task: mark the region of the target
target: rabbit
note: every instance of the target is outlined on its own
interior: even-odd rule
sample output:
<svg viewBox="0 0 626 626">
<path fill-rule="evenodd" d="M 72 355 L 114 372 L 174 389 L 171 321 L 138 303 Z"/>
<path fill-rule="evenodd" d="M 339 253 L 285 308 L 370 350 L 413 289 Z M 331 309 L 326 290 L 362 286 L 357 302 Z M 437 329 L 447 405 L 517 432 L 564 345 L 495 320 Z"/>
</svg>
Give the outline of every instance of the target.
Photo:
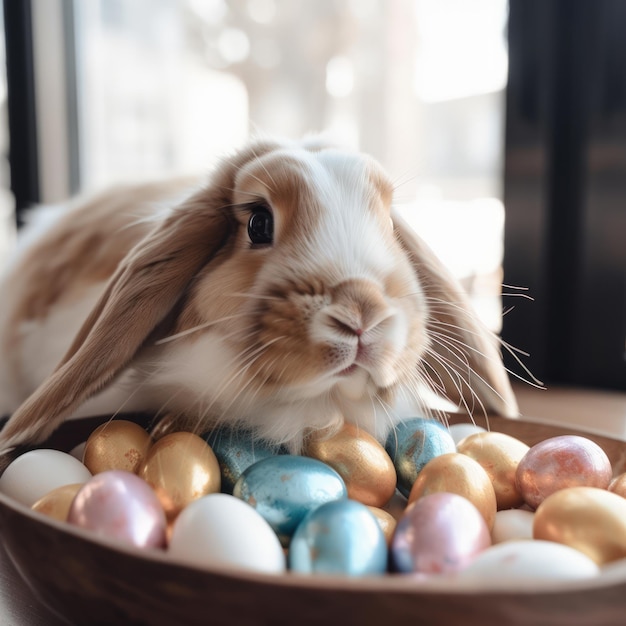
<svg viewBox="0 0 626 626">
<path fill-rule="evenodd" d="M 394 188 L 383 168 L 372 157 L 310 139 L 295 141 L 255 140 L 221 161 L 206 181 L 169 181 L 115 188 L 61 210 L 21 246 L 2 281 L 0 323 L 0 412 L 11 416 L 0 434 L 0 453 L 43 442 L 65 419 L 130 411 L 147 411 L 158 417 L 155 437 L 177 429 L 201 433 L 220 424 L 251 429 L 257 437 L 281 444 L 297 454 L 310 432 L 336 429 L 350 421 L 383 442 L 396 421 L 416 410 L 433 411 L 427 400 L 431 391 L 471 414 L 478 412 L 517 416 L 516 400 L 503 365 L 497 337 L 479 322 L 463 289 L 423 241 L 399 216 L 393 205 Z"/>
</svg>

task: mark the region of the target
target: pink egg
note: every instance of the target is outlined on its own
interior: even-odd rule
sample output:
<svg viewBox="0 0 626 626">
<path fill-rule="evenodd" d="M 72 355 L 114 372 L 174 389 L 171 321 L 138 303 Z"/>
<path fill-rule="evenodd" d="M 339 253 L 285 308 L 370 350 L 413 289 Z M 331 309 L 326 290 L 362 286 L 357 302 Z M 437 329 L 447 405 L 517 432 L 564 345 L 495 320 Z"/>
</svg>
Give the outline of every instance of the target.
<svg viewBox="0 0 626 626">
<path fill-rule="evenodd" d="M 411 504 L 398 522 L 391 544 L 391 557 L 396 570 L 402 572 L 413 572 L 427 574 L 443 574 L 462 570 L 483 550 L 491 545 L 490 533 L 484 518 L 476 507 L 466 498 L 453 493 L 437 492 L 425 496 Z"/>
<path fill-rule="evenodd" d="M 516 475 L 516 486 L 528 505 L 536 509 L 546 497 L 563 488 L 585 486 L 607 489 L 612 477 L 612 469 L 610 461 L 605 452 L 594 442 L 584 437 L 573 435 L 563 435 L 544 440 L 534 445 L 525 455 L 518 464 Z"/>
<path fill-rule="evenodd" d="M 156 494 L 148 484 L 137 476 L 127 471 L 119 470 L 110 470 L 98 474 L 83 485 L 72 502 L 68 516 L 68 522 L 92 531 L 101 536 L 121 541 L 142 548 L 165 546 L 167 524 L 164 511 Z"/>
</svg>

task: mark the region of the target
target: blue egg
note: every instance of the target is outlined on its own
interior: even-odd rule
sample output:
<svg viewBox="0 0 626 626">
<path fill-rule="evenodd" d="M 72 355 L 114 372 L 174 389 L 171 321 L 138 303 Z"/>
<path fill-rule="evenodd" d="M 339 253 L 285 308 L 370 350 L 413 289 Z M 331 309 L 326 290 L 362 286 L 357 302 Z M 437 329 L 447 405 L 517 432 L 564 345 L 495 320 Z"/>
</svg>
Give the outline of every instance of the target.
<svg viewBox="0 0 626 626">
<path fill-rule="evenodd" d="M 353 500 L 343 500 L 324 504 L 307 515 L 298 527 L 292 539 L 289 551 L 290 569 L 296 572 L 310 574 L 336 574 L 354 576 L 376 575 L 385 573 L 387 568 L 387 547 L 384 535 L 377 520 L 365 505 Z"/>
<path fill-rule="evenodd" d="M 253 464 L 261 460 L 284 453 L 286 451 L 281 446 L 258 438 L 250 430 L 242 429 L 232 429 L 223 427 L 202 436 L 212 449 L 217 458 L 220 467 L 221 477 L 221 492 L 232 494 L 236 482 L 244 471 Z"/>
<path fill-rule="evenodd" d="M 264 459 L 247 468 L 235 484 L 233 495 L 249 503 L 274 529 L 283 545 L 287 545 L 298 525 L 309 512 L 328 502 L 347 498 L 347 491 L 344 481 L 336 471 L 321 461 L 301 456 L 281 455 Z"/>
<path fill-rule="evenodd" d="M 408 496 L 417 476 L 426 463 L 435 457 L 443 454 L 456 451 L 455 443 L 447 428 L 440 422 L 432 419 L 420 418 L 412 418 L 397 424 L 394 430 L 390 432 L 385 445 L 386 450 L 392 459 L 398 476 L 398 489 L 403 495 Z"/>
</svg>

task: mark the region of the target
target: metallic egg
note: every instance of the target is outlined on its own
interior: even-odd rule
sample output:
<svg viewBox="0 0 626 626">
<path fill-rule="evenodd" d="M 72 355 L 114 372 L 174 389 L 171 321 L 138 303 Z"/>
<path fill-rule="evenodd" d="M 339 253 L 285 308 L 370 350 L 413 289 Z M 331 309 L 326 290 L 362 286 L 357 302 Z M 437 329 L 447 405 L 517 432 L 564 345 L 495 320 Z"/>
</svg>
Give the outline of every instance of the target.
<svg viewBox="0 0 626 626">
<path fill-rule="evenodd" d="M 185 506 L 202 496 L 220 491 L 220 470 L 217 458 L 207 443 L 200 437 L 189 432 L 176 432 L 163 437 L 152 445 L 137 472 L 156 492 L 169 520 L 175 518 Z"/>
<path fill-rule="evenodd" d="M 608 490 L 616 494 L 626 498 L 626 473 L 621 473 L 612 479 L 608 487 Z"/>
<path fill-rule="evenodd" d="M 112 420 L 102 424 L 93 431 L 86 441 L 82 461 L 92 474 L 114 469 L 123 470 L 135 473 L 144 459 L 146 454 L 152 443 L 152 439 L 147 431 L 136 423 L 125 420 Z"/>
<path fill-rule="evenodd" d="M 274 456 L 285 453 L 284 449 L 280 446 L 258 438 L 251 431 L 244 429 L 234 429 L 223 427 L 202 436 L 204 440 L 208 443 L 217 458 L 221 473 L 221 491 L 228 494 L 232 494 L 235 484 L 243 472 L 257 461 Z"/>
<path fill-rule="evenodd" d="M 491 545 L 490 533 L 483 516 L 469 500 L 456 494 L 442 492 L 429 494 L 409 505 L 404 515 L 398 522 L 390 548 L 392 562 L 395 570 L 406 573 L 411 572 L 427 574 L 443 574 L 456 572 L 467 566 L 477 555 Z"/>
<path fill-rule="evenodd" d="M 245 470 L 235 485 L 233 495 L 250 504 L 267 521 L 277 534 L 283 545 L 287 545 L 300 522 L 310 511 L 328 502 L 347 498 L 347 490 L 342 478 L 335 470 L 318 460 L 302 456 L 288 455 L 280 455 L 259 461 Z"/>
<path fill-rule="evenodd" d="M 371 506 L 367 506 L 368 510 L 372 513 L 377 520 L 385 537 L 387 544 L 390 545 L 397 524 L 397 520 L 392 514 L 385 510 Z"/>
<path fill-rule="evenodd" d="M 61 486 L 49 492 L 32 505 L 33 510 L 59 521 L 66 521 L 73 500 L 79 490 L 84 485 L 81 483 Z"/>
<path fill-rule="evenodd" d="M 370 506 L 381 507 L 388 503 L 395 492 L 397 477 L 394 465 L 389 455 L 376 439 L 353 424 L 345 424 L 338 432 L 329 437 L 311 435 L 305 444 L 304 455 L 320 460 L 335 469 L 342 477 L 346 485 L 349 498 Z"/>
<path fill-rule="evenodd" d="M 455 493 L 468 499 L 482 514 L 490 531 L 493 527 L 497 510 L 496 503 L 496 497 L 491 480 L 484 468 L 475 460 L 463 454 L 454 452 L 437 456 L 425 465 L 418 476 L 410 492 L 408 501 L 409 505 L 419 499 L 430 494 L 442 492 Z"/>
<path fill-rule="evenodd" d="M 423 418 L 414 418 L 398 423 L 388 436 L 385 447 L 395 466 L 398 479 L 397 487 L 404 496 L 408 496 L 415 481 L 422 468 L 432 459 L 442 454 L 456 451 L 456 447 L 452 438 L 445 426 L 436 420 Z"/>
<path fill-rule="evenodd" d="M 529 449 L 528 445 L 517 439 L 504 433 L 492 432 L 484 432 L 470 435 L 457 443 L 457 451 L 470 457 L 479 463 L 486 471 L 492 483 L 495 492 L 498 510 L 520 507 L 525 501 L 517 487 L 516 480 L 516 473 L 518 465 Z"/>
<path fill-rule="evenodd" d="M 387 567 L 387 546 L 384 535 L 376 519 L 367 506 L 352 500 L 341 500 L 324 504 L 309 513 L 299 525 L 292 539 L 289 551 L 290 569 L 295 572 L 309 574 L 335 574 L 353 576 L 384 574 Z"/>
<path fill-rule="evenodd" d="M 67 519 L 69 523 L 91 531 L 104 538 L 120 541 L 141 548 L 165 547 L 167 524 L 165 514 L 157 496 L 147 483 L 133 473 L 120 470 L 109 470 L 96 475 L 81 487 L 72 502 Z"/>
<path fill-rule="evenodd" d="M 533 527 L 533 537 L 564 544 L 581 551 L 597 563 L 601 565 L 626 557 L 626 499 L 606 490 L 593 487 L 569 487 L 556 492 L 545 498 L 536 510 Z"/>
<path fill-rule="evenodd" d="M 533 508 L 537 508 L 544 499 L 555 492 L 568 487 L 585 486 L 607 489 L 612 477 L 612 469 L 610 461 L 605 452 L 595 442 L 582 436 L 570 435 L 563 435 L 546 439 L 532 446 L 520 461 L 516 473 L 516 484 L 526 503 Z"/>
</svg>

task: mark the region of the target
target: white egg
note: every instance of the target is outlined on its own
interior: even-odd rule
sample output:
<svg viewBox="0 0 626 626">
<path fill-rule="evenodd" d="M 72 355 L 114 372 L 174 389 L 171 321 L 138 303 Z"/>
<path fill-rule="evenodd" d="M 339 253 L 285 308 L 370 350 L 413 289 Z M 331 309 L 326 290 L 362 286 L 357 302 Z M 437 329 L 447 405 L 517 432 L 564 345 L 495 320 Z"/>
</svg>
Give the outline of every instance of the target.
<svg viewBox="0 0 626 626">
<path fill-rule="evenodd" d="M 256 510 L 242 500 L 226 494 L 210 494 L 193 502 L 182 510 L 173 525 L 168 551 L 172 558 L 179 561 L 209 568 L 227 566 L 271 573 L 281 573 L 285 571 L 285 557 L 279 539 L 268 523 Z"/>
<path fill-rule="evenodd" d="M 469 566 L 459 573 L 457 580 L 470 582 L 472 586 L 493 589 L 518 589 L 523 585 L 536 586 L 542 582 L 588 579 L 597 576 L 600 571 L 598 565 L 583 553 L 562 544 L 539 540 L 522 540 L 502 543 L 491 547 L 480 553 Z"/>
<path fill-rule="evenodd" d="M 512 540 L 524 540 L 533 538 L 533 528 L 534 512 L 520 509 L 508 509 L 496 512 L 494 525 L 492 531 L 492 543 L 496 544 Z"/>
<path fill-rule="evenodd" d="M 78 460 L 69 454 L 51 449 L 37 449 L 25 453 L 16 458 L 6 469 L 0 478 L 0 492 L 29 507 L 52 490 L 65 485 L 83 483 L 89 480 L 92 476 L 88 469 Z"/>
<path fill-rule="evenodd" d="M 466 437 L 476 433 L 485 432 L 485 429 L 479 426 L 475 425 L 471 423 L 460 423 L 458 424 L 454 424 L 449 426 L 449 432 L 455 444 L 457 444 Z"/>
<path fill-rule="evenodd" d="M 626 580 L 626 557 L 612 562 L 602 566 L 600 574 L 602 583 L 607 585 L 612 584 L 623 584 Z"/>
</svg>

